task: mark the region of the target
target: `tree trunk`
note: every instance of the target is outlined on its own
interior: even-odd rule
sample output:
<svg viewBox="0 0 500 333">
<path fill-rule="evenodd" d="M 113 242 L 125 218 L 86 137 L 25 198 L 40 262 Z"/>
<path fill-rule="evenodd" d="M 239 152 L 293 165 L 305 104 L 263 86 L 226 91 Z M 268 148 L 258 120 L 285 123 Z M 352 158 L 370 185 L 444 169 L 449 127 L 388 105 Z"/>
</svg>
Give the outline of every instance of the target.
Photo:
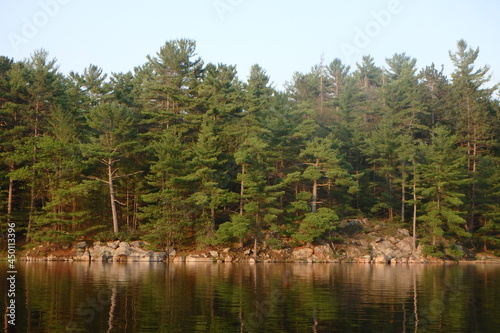
<svg viewBox="0 0 500 333">
<path fill-rule="evenodd" d="M 415 252 L 416 248 L 416 235 L 417 215 L 417 202 L 416 183 L 416 169 L 414 166 L 414 170 L 413 189 L 413 228 L 412 232 L 413 240 L 413 249 Z"/>
<path fill-rule="evenodd" d="M 312 197 L 312 204 L 311 202 L 312 208 L 312 212 L 315 213 L 317 212 L 317 208 L 318 188 L 317 179 L 313 180 Z M 316 161 L 315 166 L 317 168 L 319 168 L 319 164 L 320 160 L 317 157 Z"/>
<path fill-rule="evenodd" d="M 37 161 L 37 147 L 35 142 L 33 147 L 32 174 L 33 179 L 32 180 L 30 198 L 30 208 L 29 213 L 27 230 L 26 237 L 26 241 L 30 243 L 31 237 L 31 230 L 33 223 L 34 215 L 35 211 L 36 189 L 35 191 L 37 177 L 36 173 L 36 169 L 35 165 Z M 39 103 L 37 101 L 35 108 L 35 115 L 33 132 L 35 140 L 39 136 L 38 125 L 38 114 L 41 108 Z"/>
<path fill-rule="evenodd" d="M 245 164 L 242 164 L 242 171 L 241 175 L 242 175 L 240 187 L 240 215 L 243 215 L 243 211 L 244 197 L 243 199 L 244 193 L 244 185 L 245 168 Z"/>
<path fill-rule="evenodd" d="M 391 222 L 392 223 L 394 219 L 394 211 L 393 202 L 391 199 L 390 206 L 388 209 L 388 214 L 389 222 Z M 389 195 L 392 200 L 393 192 L 393 183 L 391 175 L 388 175 L 389 184 Z"/>
<path fill-rule="evenodd" d="M 403 224 L 405 221 L 405 208 L 406 184 L 406 174 L 405 165 L 406 164 L 402 163 L 402 175 L 401 194 L 401 220 Z"/>
<path fill-rule="evenodd" d="M 477 166 L 477 162 L 478 146 L 475 141 L 472 145 L 472 157 L 471 178 L 474 180 L 470 186 L 470 192 L 469 196 L 470 200 L 470 212 L 467 225 L 466 223 L 466 228 L 468 232 L 472 232 L 475 228 L 475 221 L 476 199 L 476 188 Z M 473 140 L 476 140 L 475 136 Z"/>
<path fill-rule="evenodd" d="M 36 189 L 35 191 L 37 175 L 36 174 L 36 169 L 35 165 L 37 160 L 37 149 L 36 144 L 33 148 L 32 173 L 32 180 L 30 194 L 30 205 L 28 221 L 26 237 L 26 241 L 29 242 L 31 239 L 31 230 L 33 223 L 34 215 L 35 211 Z M 38 130 L 37 132 L 37 127 L 35 127 L 35 137 L 37 136 Z"/>
<path fill-rule="evenodd" d="M 126 209 L 126 222 L 127 228 L 130 228 L 131 226 L 130 220 L 131 222 L 130 213 L 130 191 L 128 186 L 127 184 L 126 197 L 126 201 L 125 205 Z"/>
<path fill-rule="evenodd" d="M 215 229 L 216 216 L 216 212 L 215 208 L 211 208 L 210 210 L 211 220 L 211 224 L 210 228 L 211 232 L 215 232 L 215 231 L 214 227 Z"/>
<path fill-rule="evenodd" d="M 8 194 L 7 203 L 7 223 L 10 223 L 12 218 L 13 197 L 14 185 L 14 180 L 11 178 L 9 178 Z M 12 173 L 14 167 L 11 165 L 9 169 Z"/>
<path fill-rule="evenodd" d="M 132 222 L 134 230 L 135 229 L 137 229 L 137 224 L 138 220 L 137 215 L 139 211 L 139 196 L 136 192 L 134 195 L 134 207 L 133 218 Z"/>
<path fill-rule="evenodd" d="M 317 210 L 317 190 L 318 186 L 317 184 L 317 180 L 315 180 L 313 181 L 312 198 L 312 211 L 314 214 Z"/>
<path fill-rule="evenodd" d="M 118 219 L 117 214 L 116 203 L 114 187 L 113 180 L 113 159 L 109 157 L 108 162 L 108 181 L 110 197 L 111 208 L 112 212 L 113 224 L 113 230 L 115 234 L 119 232 Z"/>
</svg>

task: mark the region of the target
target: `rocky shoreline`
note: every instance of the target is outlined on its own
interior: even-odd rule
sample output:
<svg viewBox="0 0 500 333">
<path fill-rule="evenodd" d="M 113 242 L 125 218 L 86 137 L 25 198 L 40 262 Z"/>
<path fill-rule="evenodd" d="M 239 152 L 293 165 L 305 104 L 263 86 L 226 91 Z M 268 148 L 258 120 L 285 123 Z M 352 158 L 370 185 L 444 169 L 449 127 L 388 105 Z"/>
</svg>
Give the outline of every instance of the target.
<svg viewBox="0 0 500 333">
<path fill-rule="evenodd" d="M 65 261 L 88 262 L 209 262 L 232 263 L 244 262 L 248 263 L 265 262 L 263 263 L 284 262 L 311 263 L 367 263 L 394 264 L 417 263 L 442 263 L 455 261 L 423 256 L 419 247 L 416 251 L 412 251 L 412 239 L 401 230 L 401 237 L 375 238 L 370 242 L 366 240 L 353 241 L 348 244 L 335 245 L 329 244 L 282 249 L 263 249 L 255 255 L 251 249 L 215 248 L 208 248 L 203 251 L 179 251 L 174 248 L 170 248 L 165 251 L 150 251 L 146 249 L 148 244 L 142 241 L 124 242 L 117 241 L 109 242 L 78 242 L 64 248 L 58 248 L 45 245 L 40 245 L 24 252 L 18 260 L 27 261 Z M 500 262 L 500 258 L 488 254 L 479 254 L 472 260 L 466 262 Z"/>
<path fill-rule="evenodd" d="M 392 224 L 362 219 L 354 219 L 341 222 L 337 231 L 335 242 L 296 247 L 284 244 L 279 248 L 268 245 L 264 242 L 257 252 L 253 254 L 253 249 L 242 247 L 218 247 L 208 246 L 202 249 L 191 249 L 167 248 L 162 251 L 151 251 L 151 246 L 147 242 L 139 241 L 115 241 L 101 242 L 88 240 L 60 246 L 48 244 L 40 245 L 19 253 L 18 260 L 31 261 L 66 261 L 101 262 L 209 262 L 232 263 L 242 262 L 251 263 L 262 262 L 266 263 L 279 262 L 334 263 L 374 263 L 389 264 L 412 263 L 433 263 L 456 262 L 456 260 L 442 259 L 424 255 L 420 246 L 413 250 L 413 239 L 407 229 L 396 227 Z M 500 263 L 500 258 L 488 253 L 474 253 L 456 244 L 461 251 L 466 254 L 460 262 L 477 262 Z"/>
</svg>

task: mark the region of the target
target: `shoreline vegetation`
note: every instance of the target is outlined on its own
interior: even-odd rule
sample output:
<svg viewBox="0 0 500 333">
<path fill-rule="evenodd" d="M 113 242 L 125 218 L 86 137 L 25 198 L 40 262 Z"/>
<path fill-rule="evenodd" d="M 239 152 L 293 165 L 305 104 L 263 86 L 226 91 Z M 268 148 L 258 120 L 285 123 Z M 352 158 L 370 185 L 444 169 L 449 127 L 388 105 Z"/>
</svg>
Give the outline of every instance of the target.
<svg viewBox="0 0 500 333">
<path fill-rule="evenodd" d="M 295 73 L 282 92 L 276 89 L 264 69 L 254 64 L 246 81 L 240 80 L 235 65 L 205 63 L 196 53 L 196 42 L 188 39 L 170 40 L 132 72 L 107 74 L 93 63 L 79 73 L 62 74 L 46 50 L 35 51 L 30 59 L 16 60 L 0 56 L 0 186 L 1 232 L 15 231 L 18 259 L 128 261 L 227 261 L 383 262 L 387 263 L 453 261 L 492 258 L 500 255 L 500 112 L 498 86 L 490 81 L 489 66 L 477 66 L 479 51 L 460 39 L 455 50 L 448 52 L 454 66 L 450 79 L 433 63 L 417 68 L 417 60 L 403 52 L 392 55 L 381 68 L 370 55 L 362 57 L 353 69 L 338 58 L 314 65 L 308 73 Z M 4 236 L 0 249 L 8 249 Z"/>
</svg>

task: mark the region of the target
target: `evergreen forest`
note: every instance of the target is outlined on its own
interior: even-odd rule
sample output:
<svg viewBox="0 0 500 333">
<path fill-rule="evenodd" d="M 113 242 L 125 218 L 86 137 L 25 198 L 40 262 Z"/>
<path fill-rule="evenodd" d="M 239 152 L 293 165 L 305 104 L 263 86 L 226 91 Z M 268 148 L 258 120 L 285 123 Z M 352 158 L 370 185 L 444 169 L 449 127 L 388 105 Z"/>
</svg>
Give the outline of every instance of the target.
<svg viewBox="0 0 500 333">
<path fill-rule="evenodd" d="M 36 244 L 44 242 L 67 244 L 77 240 L 143 239 L 156 248 L 232 244 L 280 247 L 335 241 L 337 227 L 346 219 L 366 218 L 407 229 L 427 254 L 438 256 L 461 256 L 463 246 L 477 251 L 500 251 L 500 113 L 498 87 L 491 79 L 489 66 L 478 66 L 479 49 L 460 39 L 449 53 L 453 67 L 449 78 L 440 64 L 417 67 L 417 60 L 406 53 L 393 54 L 379 68 L 371 56 L 363 56 L 353 69 L 338 59 L 318 63 L 307 73 L 296 72 L 283 90 L 277 90 L 263 68 L 253 64 L 245 81 L 240 80 L 235 65 L 206 63 L 196 54 L 196 42 L 187 38 L 169 41 L 132 72 L 107 74 L 93 63 L 81 72 L 60 73 L 57 62 L 44 50 L 35 51 L 29 59 L 21 60 L 0 56 L 0 201 L 2 234 L 7 232 L 7 223 L 15 223 L 19 243 Z"/>
</svg>

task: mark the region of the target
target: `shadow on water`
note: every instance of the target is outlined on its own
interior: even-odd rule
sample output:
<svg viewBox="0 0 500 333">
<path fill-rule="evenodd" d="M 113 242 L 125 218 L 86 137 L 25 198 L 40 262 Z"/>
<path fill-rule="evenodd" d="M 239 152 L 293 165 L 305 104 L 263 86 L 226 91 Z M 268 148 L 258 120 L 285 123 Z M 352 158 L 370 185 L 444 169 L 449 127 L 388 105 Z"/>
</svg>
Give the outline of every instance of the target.
<svg viewBox="0 0 500 333">
<path fill-rule="evenodd" d="M 19 264 L 16 288 L 16 332 L 271 332 L 500 332 L 500 296 L 500 265 L 455 264 L 451 265 L 295 264 L 127 263 L 85 263 L 27 262 Z M 6 294 L 6 283 L 1 285 L 2 295 Z"/>
</svg>

